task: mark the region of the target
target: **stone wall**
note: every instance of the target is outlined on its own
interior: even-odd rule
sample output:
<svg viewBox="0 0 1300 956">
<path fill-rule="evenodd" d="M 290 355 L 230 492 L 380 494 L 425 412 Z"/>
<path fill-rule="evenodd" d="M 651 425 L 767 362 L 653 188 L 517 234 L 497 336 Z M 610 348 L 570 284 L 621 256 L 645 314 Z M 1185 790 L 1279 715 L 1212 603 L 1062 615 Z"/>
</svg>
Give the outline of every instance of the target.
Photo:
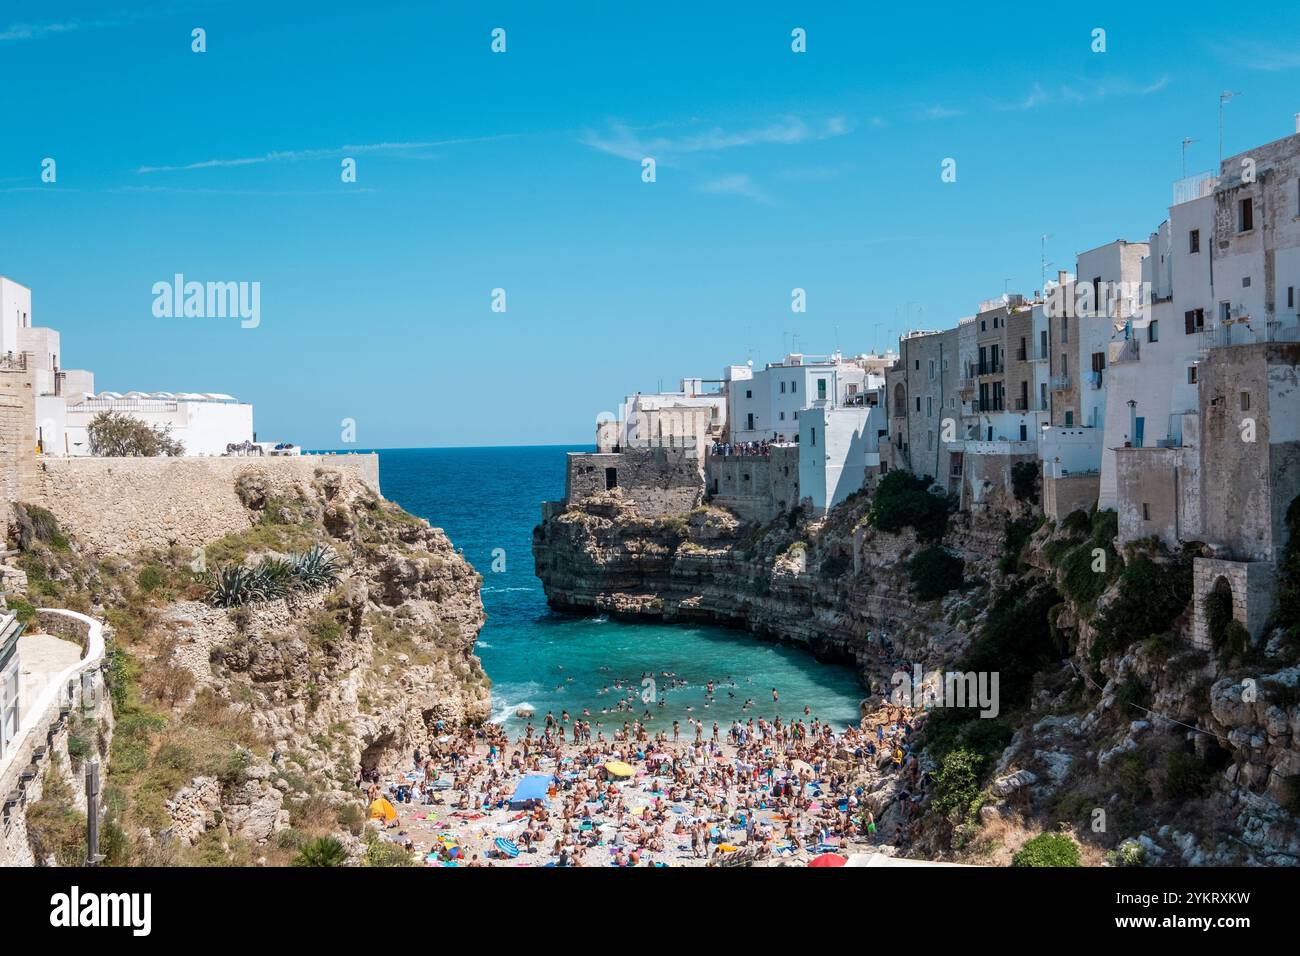
<svg viewBox="0 0 1300 956">
<path fill-rule="evenodd" d="M 677 448 L 629 448 L 620 453 L 569 453 L 566 466 L 566 503 L 575 504 L 617 488 L 622 499 L 631 503 L 641 517 L 658 517 L 687 513 L 700 504 L 705 490 L 704 479 L 694 451 Z"/>
<path fill-rule="evenodd" d="M 1247 562 L 1208 558 L 1195 558 L 1193 572 L 1194 599 L 1192 641 L 1199 648 L 1209 650 L 1214 647 L 1209 631 L 1205 603 L 1221 577 L 1227 581 L 1232 591 L 1233 617 L 1245 627 L 1253 639 L 1258 639 L 1263 633 L 1274 603 L 1275 589 L 1275 569 L 1271 564 L 1263 562 Z"/>
<path fill-rule="evenodd" d="M 25 369 L 0 368 L 0 491 L 8 501 L 17 501 L 30 494 L 35 475 L 36 437 L 35 428 L 35 402 L 32 372 Z"/>
<path fill-rule="evenodd" d="M 245 475 L 259 475 L 271 495 L 293 496 L 297 486 L 313 482 L 326 472 L 346 472 L 379 492 L 378 455 L 364 454 L 210 458 L 113 458 L 45 457 L 38 459 L 34 487 L 26 499 L 52 510 L 64 528 L 95 554 L 129 554 L 145 548 L 196 547 L 249 526 L 248 513 L 238 497 L 235 483 Z"/>
<path fill-rule="evenodd" d="M 1097 502 L 1100 477 L 1097 473 L 1056 477 L 1048 475 L 1043 478 L 1042 483 L 1044 512 L 1047 518 L 1059 524 L 1067 515 L 1077 510 L 1090 511 Z"/>
</svg>

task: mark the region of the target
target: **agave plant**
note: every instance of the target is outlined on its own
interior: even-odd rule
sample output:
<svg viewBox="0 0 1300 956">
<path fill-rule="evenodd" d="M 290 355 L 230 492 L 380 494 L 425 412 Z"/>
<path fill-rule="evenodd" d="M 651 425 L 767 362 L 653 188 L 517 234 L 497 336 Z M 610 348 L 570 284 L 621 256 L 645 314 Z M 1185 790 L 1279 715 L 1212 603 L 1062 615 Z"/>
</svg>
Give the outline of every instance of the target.
<svg viewBox="0 0 1300 956">
<path fill-rule="evenodd" d="M 260 563 L 255 570 L 263 590 L 267 596 L 272 598 L 282 596 L 289 591 L 297 589 L 300 585 L 296 570 L 296 559 L 268 558 Z"/>
<path fill-rule="evenodd" d="M 315 545 L 307 551 L 294 557 L 294 575 L 299 585 L 303 590 L 312 591 L 330 586 L 339 578 L 342 564 L 333 552 L 319 545 Z"/>
<path fill-rule="evenodd" d="M 265 583 L 255 570 L 236 565 L 219 568 L 211 577 L 208 599 L 214 606 L 227 608 L 234 607 L 265 598 Z"/>
</svg>

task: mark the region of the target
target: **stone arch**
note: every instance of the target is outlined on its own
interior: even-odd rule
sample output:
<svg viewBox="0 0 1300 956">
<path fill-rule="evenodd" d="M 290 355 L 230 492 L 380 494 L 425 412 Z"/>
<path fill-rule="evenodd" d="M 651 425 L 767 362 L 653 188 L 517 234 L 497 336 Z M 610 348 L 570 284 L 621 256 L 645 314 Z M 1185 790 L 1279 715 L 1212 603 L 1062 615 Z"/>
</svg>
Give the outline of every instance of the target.
<svg viewBox="0 0 1300 956">
<path fill-rule="evenodd" d="M 903 383 L 899 382 L 895 384 L 893 395 L 894 417 L 903 417 L 907 414 L 906 391 Z"/>
<path fill-rule="evenodd" d="M 1235 617 L 1234 609 L 1238 601 L 1233 589 L 1232 583 L 1226 575 L 1219 574 L 1209 589 L 1201 599 L 1202 609 L 1202 616 L 1205 622 L 1206 636 L 1212 644 L 1217 645 L 1222 641 L 1226 627 Z"/>
</svg>

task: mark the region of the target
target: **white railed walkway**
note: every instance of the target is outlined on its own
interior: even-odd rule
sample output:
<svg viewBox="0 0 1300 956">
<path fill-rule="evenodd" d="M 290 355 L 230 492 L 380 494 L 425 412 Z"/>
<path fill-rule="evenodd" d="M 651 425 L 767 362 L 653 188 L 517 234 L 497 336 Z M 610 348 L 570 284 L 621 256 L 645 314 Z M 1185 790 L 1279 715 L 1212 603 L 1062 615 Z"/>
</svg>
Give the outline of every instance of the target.
<svg viewBox="0 0 1300 956">
<path fill-rule="evenodd" d="M 32 760 L 32 740 L 41 738 L 37 730 L 48 726 L 57 716 L 63 706 L 76 706 L 81 688 L 81 675 L 101 665 L 106 654 L 102 623 L 89 616 L 67 609 L 37 608 L 37 615 L 67 618 L 84 625 L 86 629 L 86 646 L 81 658 L 44 682 L 35 701 L 30 706 L 20 705 L 24 715 L 14 738 L 0 762 L 0 798 L 12 788 L 11 771 L 24 767 Z"/>
</svg>

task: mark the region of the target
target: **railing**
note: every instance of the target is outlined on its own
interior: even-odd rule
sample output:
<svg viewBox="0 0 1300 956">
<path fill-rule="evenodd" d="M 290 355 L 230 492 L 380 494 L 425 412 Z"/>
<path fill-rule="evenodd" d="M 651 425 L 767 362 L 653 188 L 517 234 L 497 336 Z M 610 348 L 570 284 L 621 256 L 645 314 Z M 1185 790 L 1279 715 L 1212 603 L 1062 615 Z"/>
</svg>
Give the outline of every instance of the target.
<svg viewBox="0 0 1300 956">
<path fill-rule="evenodd" d="M 1175 206 L 1211 194 L 1218 183 L 1218 179 L 1213 172 L 1207 171 L 1184 178 L 1175 182 L 1173 188 Z"/>
<path fill-rule="evenodd" d="M 1070 375 L 1061 375 L 1059 376 L 1053 376 L 1050 381 L 1050 388 L 1053 390 L 1065 390 L 1072 387 L 1072 381 Z"/>
<path fill-rule="evenodd" d="M 34 766 L 45 756 L 46 749 L 37 743 L 43 738 L 36 732 L 56 722 L 63 724 L 65 715 L 80 703 L 83 707 L 98 706 L 102 683 L 98 670 L 104 659 L 105 647 L 102 623 L 80 613 L 67 610 L 42 608 L 37 611 L 40 616 L 54 619 L 64 626 L 85 627 L 84 649 L 80 659 L 46 681 L 34 703 L 25 709 L 26 715 L 0 761 L 0 797 L 8 803 L 11 793 L 21 793 L 30 779 L 35 776 Z"/>
<path fill-rule="evenodd" d="M 1015 410 L 1020 411 L 1029 411 L 1029 403 L 1027 398 L 1021 397 L 1015 398 Z"/>
<path fill-rule="evenodd" d="M 1001 359 L 995 362 L 991 361 L 980 363 L 978 373 L 980 375 L 987 375 L 1000 374 L 1004 372 L 1004 363 Z"/>
<path fill-rule="evenodd" d="M 16 354 L 11 351 L 0 357 L 0 369 L 15 370 L 23 370 L 27 369 L 27 352 L 21 352 Z"/>
</svg>

